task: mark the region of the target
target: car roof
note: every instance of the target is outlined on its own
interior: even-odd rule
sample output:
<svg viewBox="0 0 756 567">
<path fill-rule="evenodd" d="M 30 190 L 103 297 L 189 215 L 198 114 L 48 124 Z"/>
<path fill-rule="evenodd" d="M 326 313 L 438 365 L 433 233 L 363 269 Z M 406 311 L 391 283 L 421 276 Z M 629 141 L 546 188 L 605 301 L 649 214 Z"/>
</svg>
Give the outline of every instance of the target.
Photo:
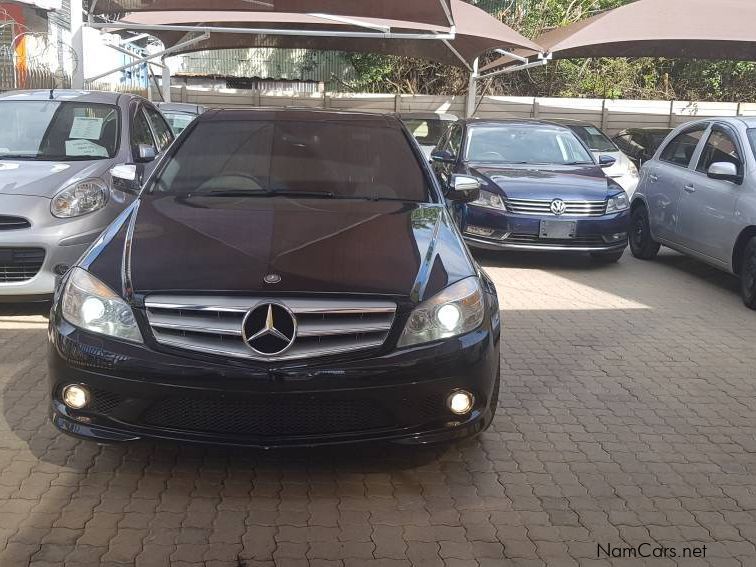
<svg viewBox="0 0 756 567">
<path fill-rule="evenodd" d="M 519 118 L 489 119 L 487 118 L 470 118 L 463 121 L 470 126 L 481 125 L 512 125 L 535 126 L 547 126 L 554 127 L 565 130 L 570 130 L 567 126 L 552 121 L 535 119 Z"/>
<path fill-rule="evenodd" d="M 143 98 L 137 95 L 113 92 L 101 91 L 89 91 L 66 89 L 46 89 L 42 90 L 31 90 L 11 91 L 0 94 L 0 100 L 33 101 L 39 101 L 52 100 L 60 102 L 69 101 L 108 104 L 118 104 L 120 97 L 139 98 Z"/>
<path fill-rule="evenodd" d="M 195 114 L 204 112 L 205 108 L 204 106 L 191 103 L 163 102 L 159 102 L 155 104 L 160 110 L 164 111 L 183 112 L 187 112 Z"/>
<path fill-rule="evenodd" d="M 199 122 L 225 121 L 287 121 L 310 122 L 333 122 L 358 123 L 380 127 L 404 128 L 401 122 L 395 115 L 348 111 L 327 110 L 304 108 L 270 107 L 271 108 L 263 107 L 259 108 L 229 108 L 213 109 L 199 116 Z"/>
<path fill-rule="evenodd" d="M 541 121 L 551 123 L 569 127 L 574 126 L 589 127 L 600 128 L 593 123 L 585 120 L 572 119 L 568 118 L 555 118 L 553 119 L 545 119 Z"/>
<path fill-rule="evenodd" d="M 411 112 L 407 113 L 399 113 L 398 115 L 400 119 L 405 120 L 439 120 L 447 122 L 455 122 L 459 120 L 455 115 L 446 113 L 430 112 Z"/>
</svg>

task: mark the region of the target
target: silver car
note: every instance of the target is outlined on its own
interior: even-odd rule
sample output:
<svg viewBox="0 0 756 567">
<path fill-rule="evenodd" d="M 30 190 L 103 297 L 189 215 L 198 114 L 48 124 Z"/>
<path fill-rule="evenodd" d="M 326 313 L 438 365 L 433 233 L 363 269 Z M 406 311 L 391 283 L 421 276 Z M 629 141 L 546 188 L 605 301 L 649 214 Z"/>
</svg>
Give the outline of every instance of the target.
<svg viewBox="0 0 756 567">
<path fill-rule="evenodd" d="M 717 118 L 689 123 L 674 130 L 641 170 L 641 180 L 632 205 L 632 230 L 630 242 L 633 254 L 640 259 L 654 259 L 662 244 L 702 260 L 716 267 L 740 276 L 743 298 L 747 306 L 756 310 L 756 118 Z"/>
<path fill-rule="evenodd" d="M 56 282 L 101 233 L 136 196 L 133 188 L 114 180 L 109 171 L 116 165 L 134 163 L 140 174 L 148 173 L 156 156 L 172 142 L 173 135 L 166 121 L 153 105 L 140 97 L 127 94 L 57 90 L 19 91 L 0 95 L 0 248 L 0 301 L 45 299 L 53 293 Z"/>
</svg>

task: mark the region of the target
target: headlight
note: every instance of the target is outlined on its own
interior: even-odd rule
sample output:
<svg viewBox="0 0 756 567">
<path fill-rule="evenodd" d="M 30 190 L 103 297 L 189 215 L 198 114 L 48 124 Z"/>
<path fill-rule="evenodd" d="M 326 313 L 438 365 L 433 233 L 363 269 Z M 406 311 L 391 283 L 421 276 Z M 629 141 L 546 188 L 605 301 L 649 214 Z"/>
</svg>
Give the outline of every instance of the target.
<svg viewBox="0 0 756 567">
<path fill-rule="evenodd" d="M 51 212 L 55 217 L 62 218 L 76 217 L 99 210 L 107 204 L 109 196 L 109 190 L 105 182 L 99 179 L 88 179 L 77 183 L 62 190 L 53 199 L 51 205 Z"/>
<path fill-rule="evenodd" d="M 630 208 L 630 202 L 627 193 L 623 192 L 613 197 L 608 199 L 607 209 L 606 212 L 608 213 L 619 212 L 624 211 Z"/>
<path fill-rule="evenodd" d="M 470 203 L 473 205 L 485 208 L 500 210 L 506 210 L 506 208 L 502 197 L 489 191 L 481 190 L 478 199 Z"/>
<path fill-rule="evenodd" d="M 144 342 L 130 306 L 112 290 L 88 272 L 80 268 L 73 268 L 62 295 L 62 315 L 72 325 L 91 332 L 110 336 L 133 342 Z"/>
<path fill-rule="evenodd" d="M 474 330 L 480 326 L 483 321 L 485 309 L 483 293 L 477 277 L 471 277 L 450 286 L 414 309 L 407 322 L 398 343 L 399 348 L 416 344 L 434 341 L 464 334 Z"/>
</svg>

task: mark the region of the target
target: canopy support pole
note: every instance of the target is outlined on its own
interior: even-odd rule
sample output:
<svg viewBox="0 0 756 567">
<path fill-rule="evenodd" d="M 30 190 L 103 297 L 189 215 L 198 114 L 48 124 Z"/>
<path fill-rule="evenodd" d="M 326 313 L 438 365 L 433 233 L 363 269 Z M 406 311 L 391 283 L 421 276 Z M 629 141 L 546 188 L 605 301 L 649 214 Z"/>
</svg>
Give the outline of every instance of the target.
<svg viewBox="0 0 756 567">
<path fill-rule="evenodd" d="M 491 72 L 480 76 L 480 78 L 485 79 L 532 68 L 539 67 L 547 65 L 552 58 L 551 54 L 538 54 L 538 60 L 531 62 L 527 59 L 505 51 L 505 55 L 512 57 L 517 60 L 524 60 L 523 64 L 506 67 L 500 70 Z"/>
<path fill-rule="evenodd" d="M 180 50 L 190 45 L 204 41 L 209 38 L 210 34 L 206 32 L 196 37 L 180 43 L 162 51 L 143 57 L 139 57 L 134 61 L 93 77 L 87 78 L 87 81 L 95 81 L 111 74 L 137 66 L 144 63 L 151 63 L 151 59 L 161 58 L 175 51 Z"/>
<path fill-rule="evenodd" d="M 171 73 L 170 69 L 166 63 L 164 56 L 162 59 L 162 94 L 163 102 L 170 103 L 171 101 Z"/>
<path fill-rule="evenodd" d="M 83 29 L 84 25 L 83 10 L 83 0 L 70 0 L 70 7 L 71 46 L 75 59 L 73 63 L 71 85 L 73 89 L 83 89 L 85 85 L 84 66 L 84 52 Z"/>
<path fill-rule="evenodd" d="M 470 75 L 467 95 L 466 99 L 465 116 L 467 118 L 471 118 L 475 112 L 477 93 L 477 83 L 479 76 L 478 70 L 479 68 L 479 60 L 477 57 L 473 63 L 473 69 Z"/>
<path fill-rule="evenodd" d="M 456 39 L 456 33 L 436 33 L 380 32 L 358 31 L 344 32 L 325 30 L 306 30 L 263 28 L 252 28 L 216 26 L 160 24 L 154 25 L 123 22 L 108 22 L 104 23 L 91 23 L 90 28 L 110 30 L 167 31 L 222 33 L 256 35 L 285 36 L 333 37 L 338 38 L 383 39 L 432 40 L 441 40 L 450 41 Z"/>
</svg>

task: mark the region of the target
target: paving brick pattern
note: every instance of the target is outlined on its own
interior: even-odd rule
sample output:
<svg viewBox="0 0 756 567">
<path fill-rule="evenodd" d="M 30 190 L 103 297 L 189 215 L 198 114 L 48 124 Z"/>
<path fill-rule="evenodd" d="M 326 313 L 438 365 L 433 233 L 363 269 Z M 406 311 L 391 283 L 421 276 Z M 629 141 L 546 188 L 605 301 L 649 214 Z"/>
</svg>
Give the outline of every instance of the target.
<svg viewBox="0 0 756 567">
<path fill-rule="evenodd" d="M 32 309 L 0 307 L 0 565 L 219 566 L 505 566 L 756 565 L 756 315 L 740 305 L 735 279 L 669 252 L 652 264 L 627 257 L 618 266 L 596 267 L 581 259 L 485 255 L 480 258 L 500 287 L 505 332 L 502 356 L 504 381 L 495 426 L 478 439 L 441 449 L 417 450 L 387 448 L 272 452 L 187 447 L 146 442 L 125 446 L 97 446 L 58 434 L 47 421 L 45 319 Z M 644 542 L 676 551 L 706 546 L 706 558 L 617 559 L 598 556 L 598 544 L 624 549 Z"/>
</svg>

